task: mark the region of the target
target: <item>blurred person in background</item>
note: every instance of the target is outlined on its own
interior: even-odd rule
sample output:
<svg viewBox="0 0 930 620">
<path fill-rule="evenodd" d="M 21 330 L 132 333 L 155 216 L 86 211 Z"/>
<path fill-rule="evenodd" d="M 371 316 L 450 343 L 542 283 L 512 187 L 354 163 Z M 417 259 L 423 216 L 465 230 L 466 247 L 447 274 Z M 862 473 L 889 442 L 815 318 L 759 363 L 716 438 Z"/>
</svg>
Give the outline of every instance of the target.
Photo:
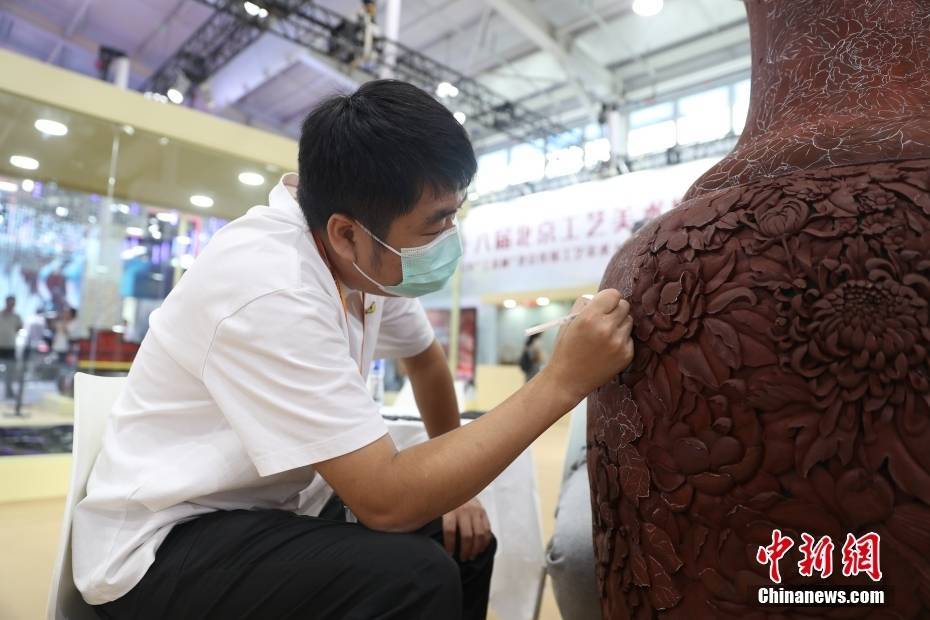
<svg viewBox="0 0 930 620">
<path fill-rule="evenodd" d="M 16 299 L 11 295 L 6 297 L 4 310 L 0 311 L 0 361 L 4 369 L 4 398 L 9 399 L 14 398 L 13 383 L 16 367 L 16 341 L 18 333 L 23 327 L 23 322 L 21 318 L 15 311 Z"/>
<path fill-rule="evenodd" d="M 525 376 L 525 381 L 529 381 L 538 374 L 546 362 L 546 355 L 541 343 L 540 338 L 541 334 L 533 334 L 527 338 L 519 360 L 519 365 Z"/>
</svg>

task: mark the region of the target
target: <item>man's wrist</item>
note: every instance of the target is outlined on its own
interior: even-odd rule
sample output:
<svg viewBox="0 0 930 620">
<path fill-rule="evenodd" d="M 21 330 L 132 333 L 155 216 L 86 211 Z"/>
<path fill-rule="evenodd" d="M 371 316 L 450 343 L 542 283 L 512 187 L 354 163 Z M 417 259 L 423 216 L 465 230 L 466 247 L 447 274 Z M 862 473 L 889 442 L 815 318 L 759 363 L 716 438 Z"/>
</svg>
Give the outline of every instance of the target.
<svg viewBox="0 0 930 620">
<path fill-rule="evenodd" d="M 546 366 L 530 381 L 538 391 L 545 402 L 552 403 L 555 417 L 553 422 L 571 410 L 586 397 L 586 394 L 578 394 L 572 387 L 569 382 L 560 377 L 556 370 L 551 366 Z"/>
</svg>

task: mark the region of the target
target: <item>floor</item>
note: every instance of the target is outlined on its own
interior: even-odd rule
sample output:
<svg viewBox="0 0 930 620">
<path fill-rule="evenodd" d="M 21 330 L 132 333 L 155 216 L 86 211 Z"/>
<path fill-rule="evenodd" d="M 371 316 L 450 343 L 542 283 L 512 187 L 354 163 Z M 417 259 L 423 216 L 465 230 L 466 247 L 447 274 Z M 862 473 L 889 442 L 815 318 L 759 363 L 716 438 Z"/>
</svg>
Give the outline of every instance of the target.
<svg viewBox="0 0 930 620">
<path fill-rule="evenodd" d="M 64 499 L 57 499 L 0 505 L 0 602 L 0 620 L 38 620 L 44 617 L 48 585 L 56 549 Z M 554 523 L 553 514 L 558 494 L 565 448 L 569 431 L 569 418 L 565 417 L 542 436 L 533 446 L 533 456 L 536 469 L 545 540 L 551 536 Z M 561 620 L 549 585 L 547 584 L 541 610 L 540 620 Z"/>
</svg>

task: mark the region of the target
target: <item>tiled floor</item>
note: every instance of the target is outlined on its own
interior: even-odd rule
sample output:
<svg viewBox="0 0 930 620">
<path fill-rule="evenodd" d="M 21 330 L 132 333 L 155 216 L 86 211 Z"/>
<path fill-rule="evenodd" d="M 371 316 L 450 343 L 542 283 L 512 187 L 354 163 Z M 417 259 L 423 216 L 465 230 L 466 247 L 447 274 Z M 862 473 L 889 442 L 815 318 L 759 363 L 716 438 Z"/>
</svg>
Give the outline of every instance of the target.
<svg viewBox="0 0 930 620">
<path fill-rule="evenodd" d="M 37 620 L 44 618 L 48 585 L 56 549 L 63 506 L 63 499 L 9 504 L 0 504 L 0 620 Z M 569 431 L 568 418 L 564 418 L 540 438 L 533 447 L 545 539 L 551 535 L 554 523 L 553 513 L 558 493 L 565 447 Z M 542 607 L 541 620 L 557 620 L 561 619 L 550 590 L 547 584 Z"/>
</svg>

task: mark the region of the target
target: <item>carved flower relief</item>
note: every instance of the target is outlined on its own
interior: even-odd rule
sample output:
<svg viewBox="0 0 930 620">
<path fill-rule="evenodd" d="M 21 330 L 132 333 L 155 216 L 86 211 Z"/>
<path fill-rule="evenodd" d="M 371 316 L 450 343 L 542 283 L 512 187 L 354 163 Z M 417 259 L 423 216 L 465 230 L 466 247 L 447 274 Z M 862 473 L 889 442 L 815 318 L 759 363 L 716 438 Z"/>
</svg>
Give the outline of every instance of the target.
<svg viewBox="0 0 930 620">
<path fill-rule="evenodd" d="M 704 255 L 702 261 L 687 261 L 672 252 L 663 252 L 649 257 L 640 272 L 634 296 L 641 302 L 634 306 L 635 335 L 645 346 L 634 368 L 643 368 L 653 356 L 672 355 L 682 375 L 697 386 L 718 387 L 732 375 L 733 371 L 742 367 L 759 367 L 778 362 L 767 336 L 773 317 L 767 316 L 767 311 L 757 308 L 759 299 L 752 288 L 752 273 L 737 273 L 738 251 L 737 247 L 725 253 Z M 657 393 L 669 395 L 674 391 L 664 385 Z"/>
<path fill-rule="evenodd" d="M 754 233 L 754 242 L 749 246 L 748 251 L 754 254 L 763 253 L 770 245 L 779 244 L 784 248 L 786 256 L 791 254 L 787 244 L 788 239 L 795 236 L 807 225 L 811 215 L 811 209 L 805 201 L 799 197 L 788 196 L 779 192 L 771 192 L 768 200 L 756 208 L 748 210 L 741 215 L 740 222 Z"/>
<path fill-rule="evenodd" d="M 910 253 L 893 261 L 875 257 L 861 237 L 836 250 L 841 259 L 824 258 L 817 263 L 813 277 L 792 279 L 775 290 L 778 317 L 773 333 L 778 343 L 782 368 L 805 379 L 820 414 L 800 425 L 798 466 L 806 473 L 814 464 L 838 454 L 843 463 L 850 463 L 859 432 L 867 446 L 907 445 L 909 439 L 930 433 L 930 366 L 927 359 L 930 348 L 930 262 Z M 916 494 L 915 480 L 928 477 L 925 469 L 913 464 L 911 455 L 900 452 L 890 455 L 892 471 L 910 479 L 895 479 L 904 488 Z M 889 433 L 900 433 L 900 438 L 888 439 Z"/>
</svg>

